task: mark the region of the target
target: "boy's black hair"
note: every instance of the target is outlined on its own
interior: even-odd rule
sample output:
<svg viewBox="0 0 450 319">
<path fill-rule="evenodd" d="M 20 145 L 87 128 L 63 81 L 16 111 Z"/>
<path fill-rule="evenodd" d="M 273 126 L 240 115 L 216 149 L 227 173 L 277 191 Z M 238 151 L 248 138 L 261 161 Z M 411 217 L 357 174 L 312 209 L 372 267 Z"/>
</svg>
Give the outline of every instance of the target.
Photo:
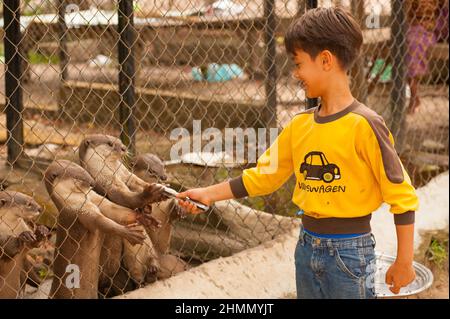
<svg viewBox="0 0 450 319">
<path fill-rule="evenodd" d="M 285 47 L 288 53 L 295 55 L 295 50 L 300 49 L 304 51 L 314 58 L 323 50 L 328 50 L 334 54 L 338 59 L 340 65 L 344 70 L 348 70 L 359 55 L 363 40 L 361 29 L 359 25 L 349 12 L 340 7 L 335 8 L 317 8 L 309 10 L 304 14 L 295 19 L 289 27 L 285 37 Z"/>
</svg>

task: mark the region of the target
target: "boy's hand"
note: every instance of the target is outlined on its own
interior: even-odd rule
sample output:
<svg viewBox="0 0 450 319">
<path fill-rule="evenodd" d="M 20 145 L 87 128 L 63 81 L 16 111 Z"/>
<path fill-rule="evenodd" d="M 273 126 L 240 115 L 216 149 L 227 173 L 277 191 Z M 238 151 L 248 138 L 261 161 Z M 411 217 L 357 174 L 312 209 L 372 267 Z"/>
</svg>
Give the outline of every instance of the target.
<svg viewBox="0 0 450 319">
<path fill-rule="evenodd" d="M 402 264 L 394 262 L 387 271 L 385 280 L 386 284 L 390 286 L 389 288 L 394 294 L 398 294 L 400 292 L 400 288 L 404 287 L 411 283 L 415 278 L 415 271 L 413 267 L 412 263 L 408 264 Z"/>
<path fill-rule="evenodd" d="M 211 200 L 207 191 L 205 188 L 195 188 L 197 189 L 192 189 L 178 194 L 177 196 L 179 203 L 180 206 L 187 211 L 192 214 L 198 214 L 202 212 L 204 212 L 203 211 L 199 209 L 193 204 L 183 200 L 181 199 L 188 197 L 191 199 L 198 201 L 204 204 L 209 206 L 212 204 L 212 200 Z"/>
</svg>

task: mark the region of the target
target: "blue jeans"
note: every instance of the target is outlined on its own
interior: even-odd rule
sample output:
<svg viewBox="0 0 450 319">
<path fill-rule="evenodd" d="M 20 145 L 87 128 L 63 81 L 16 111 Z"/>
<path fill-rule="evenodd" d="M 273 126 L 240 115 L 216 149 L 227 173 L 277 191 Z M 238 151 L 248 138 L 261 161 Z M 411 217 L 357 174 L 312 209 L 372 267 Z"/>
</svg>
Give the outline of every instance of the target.
<svg viewBox="0 0 450 319">
<path fill-rule="evenodd" d="M 316 237 L 306 233 L 301 226 L 299 239 L 295 251 L 296 282 L 297 290 L 297 298 L 302 299 L 368 299 L 375 298 L 375 291 L 373 282 L 375 267 L 375 239 L 371 233 L 352 238 L 336 239 L 328 239 Z"/>
</svg>

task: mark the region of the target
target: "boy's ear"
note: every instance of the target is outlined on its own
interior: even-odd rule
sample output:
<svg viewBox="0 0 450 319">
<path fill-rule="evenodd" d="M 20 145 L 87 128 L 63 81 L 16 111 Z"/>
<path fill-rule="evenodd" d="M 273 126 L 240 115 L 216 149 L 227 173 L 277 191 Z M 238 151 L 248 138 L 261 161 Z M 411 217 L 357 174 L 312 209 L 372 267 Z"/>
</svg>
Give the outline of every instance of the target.
<svg viewBox="0 0 450 319">
<path fill-rule="evenodd" d="M 333 54 L 328 50 L 324 50 L 320 52 L 319 57 L 320 60 L 319 61 L 324 71 L 330 71 L 333 66 L 333 64 L 335 61 Z"/>
</svg>

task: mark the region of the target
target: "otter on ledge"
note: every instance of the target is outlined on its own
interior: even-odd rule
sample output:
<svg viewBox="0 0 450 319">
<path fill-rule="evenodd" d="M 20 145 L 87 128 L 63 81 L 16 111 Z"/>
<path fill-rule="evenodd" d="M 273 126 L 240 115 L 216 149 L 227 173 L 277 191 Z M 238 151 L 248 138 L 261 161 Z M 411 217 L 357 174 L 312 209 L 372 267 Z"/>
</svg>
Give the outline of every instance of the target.
<svg viewBox="0 0 450 319">
<path fill-rule="evenodd" d="M 170 243 L 173 229 L 172 223 L 180 218 L 186 217 L 187 213 L 184 209 L 179 206 L 177 199 L 171 199 L 158 203 L 152 204 L 152 215 L 161 222 L 161 227 L 157 229 L 147 227 L 146 230 L 150 237 L 156 249 L 160 265 L 160 268 L 156 275 L 158 279 L 166 279 L 177 273 L 187 270 L 189 266 L 184 260 L 174 255 L 169 254 Z M 167 176 L 163 162 L 160 158 L 153 154 L 147 153 L 135 157 L 132 162 L 132 167 L 133 173 L 149 183 L 154 183 L 160 180 L 167 181 Z"/>
<path fill-rule="evenodd" d="M 59 160 L 52 163 L 45 173 L 45 185 L 48 193 L 59 211 L 55 254 L 54 267 L 54 277 L 50 294 L 50 298 L 97 298 L 99 271 L 99 260 L 105 234 L 119 236 L 134 244 L 140 244 L 146 238 L 135 222 L 148 225 L 152 223 L 148 216 L 118 205 L 101 196 L 92 190 L 95 184 L 90 174 L 77 164 L 63 160 Z M 66 267 L 72 264 L 77 266 L 80 272 L 80 277 L 79 287 L 68 287 L 66 279 L 69 274 Z"/>
<path fill-rule="evenodd" d="M 41 207 L 37 204 L 33 198 L 19 192 L 1 191 L 0 194 L 0 298 L 16 298 L 21 297 L 26 283 L 36 286 L 40 284 L 41 280 L 32 270 L 32 265 L 26 258 L 28 251 L 32 248 L 38 247 L 46 238 L 49 233 L 48 229 L 42 225 L 36 225 L 34 221 L 42 211 Z"/>
<path fill-rule="evenodd" d="M 86 137 L 81 143 L 79 149 L 80 164 L 87 170 L 95 182 L 95 190 L 117 204 L 133 209 L 138 209 L 144 213 L 150 209 L 149 205 L 168 198 L 163 194 L 163 185 L 152 183 L 147 183 L 132 173 L 128 169 L 122 162 L 122 158 L 126 153 L 126 148 L 119 139 L 108 135 L 94 134 Z M 146 235 L 143 243 L 132 247 L 129 243 L 116 236 L 108 236 L 104 241 L 100 259 L 102 270 L 100 276 L 99 288 L 101 293 L 108 295 L 109 290 L 126 290 L 117 282 L 122 281 L 128 282 L 129 280 L 119 280 L 120 275 L 125 278 L 131 277 L 134 284 L 138 286 L 146 282 L 152 281 L 160 267 L 156 252 L 150 238 Z M 155 218 L 152 227 L 160 227 L 159 221 Z M 129 275 L 119 271 L 122 263 Z M 144 228 L 140 226 L 140 230 L 144 233 Z"/>
</svg>

